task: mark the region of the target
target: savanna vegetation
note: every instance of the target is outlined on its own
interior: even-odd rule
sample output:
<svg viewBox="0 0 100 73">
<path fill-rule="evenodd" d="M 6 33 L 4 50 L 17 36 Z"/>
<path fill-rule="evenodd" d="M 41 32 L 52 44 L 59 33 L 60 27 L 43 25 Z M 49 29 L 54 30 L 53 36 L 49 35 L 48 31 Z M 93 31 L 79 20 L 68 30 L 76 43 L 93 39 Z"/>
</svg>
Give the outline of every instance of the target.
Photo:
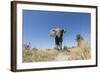
<svg viewBox="0 0 100 73">
<path fill-rule="evenodd" d="M 35 62 L 50 61 L 60 61 L 75 60 L 86 60 L 91 58 L 91 48 L 87 45 L 86 41 L 82 38 L 79 38 L 80 34 L 79 36 L 78 34 L 76 38 L 77 44 L 78 45 L 70 47 L 66 46 L 64 46 L 62 51 L 58 50 L 55 48 L 50 49 L 46 49 L 32 48 L 30 44 L 24 44 L 23 49 L 23 62 Z"/>
</svg>

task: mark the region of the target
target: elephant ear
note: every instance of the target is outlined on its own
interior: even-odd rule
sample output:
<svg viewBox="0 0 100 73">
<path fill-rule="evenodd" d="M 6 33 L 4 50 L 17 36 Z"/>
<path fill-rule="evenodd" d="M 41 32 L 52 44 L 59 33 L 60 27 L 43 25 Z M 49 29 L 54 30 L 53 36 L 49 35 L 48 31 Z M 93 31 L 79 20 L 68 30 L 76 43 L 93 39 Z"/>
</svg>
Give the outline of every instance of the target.
<svg viewBox="0 0 100 73">
<path fill-rule="evenodd" d="M 51 29 L 50 32 L 50 36 L 55 37 L 56 35 L 56 31 L 53 29 Z"/>
</svg>

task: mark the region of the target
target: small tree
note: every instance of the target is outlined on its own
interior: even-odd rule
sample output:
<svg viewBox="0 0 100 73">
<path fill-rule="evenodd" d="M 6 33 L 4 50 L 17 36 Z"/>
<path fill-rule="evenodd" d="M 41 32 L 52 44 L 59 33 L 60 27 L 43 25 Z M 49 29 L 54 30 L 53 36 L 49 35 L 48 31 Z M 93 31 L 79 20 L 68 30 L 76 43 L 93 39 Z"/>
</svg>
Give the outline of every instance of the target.
<svg viewBox="0 0 100 73">
<path fill-rule="evenodd" d="M 30 42 L 27 44 L 28 43 L 24 44 L 24 49 L 30 50 L 31 48 Z"/>
<path fill-rule="evenodd" d="M 78 44 L 78 47 L 83 39 L 84 40 L 82 36 L 80 35 L 82 34 L 77 34 L 76 36 L 76 40 Z"/>
</svg>

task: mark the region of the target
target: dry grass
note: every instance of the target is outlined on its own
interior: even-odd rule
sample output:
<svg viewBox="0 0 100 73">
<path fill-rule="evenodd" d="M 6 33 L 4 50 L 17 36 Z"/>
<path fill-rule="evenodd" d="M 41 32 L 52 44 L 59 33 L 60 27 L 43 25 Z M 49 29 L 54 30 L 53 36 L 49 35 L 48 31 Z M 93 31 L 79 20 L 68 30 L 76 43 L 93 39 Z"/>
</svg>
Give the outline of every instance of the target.
<svg viewBox="0 0 100 73">
<path fill-rule="evenodd" d="M 71 52 L 66 52 L 67 57 L 68 55 L 68 60 L 86 60 L 91 58 L 91 49 L 89 48 L 85 48 L 75 47 L 77 48 L 72 48 L 68 50 Z"/>
<path fill-rule="evenodd" d="M 36 50 L 38 51 L 32 50 L 23 50 L 23 62 L 35 62 L 48 61 L 53 61 L 58 54 L 58 51 L 54 50 L 49 50 L 51 51 L 45 50 Z"/>
<path fill-rule="evenodd" d="M 36 62 L 49 61 L 55 61 L 59 60 L 57 61 L 62 60 L 60 61 L 65 60 L 86 60 L 91 58 L 91 52 L 90 54 L 91 49 L 90 48 L 86 48 L 82 49 L 83 48 L 75 47 L 77 48 L 73 48 L 69 49 L 66 51 L 61 52 L 56 50 L 49 50 L 51 51 L 45 50 L 36 50 L 38 51 L 32 50 L 24 50 L 23 53 L 23 62 Z"/>
<path fill-rule="evenodd" d="M 82 41 L 78 44 L 80 45 L 76 45 L 78 46 L 70 49 L 67 49 L 71 52 L 67 52 L 68 56 L 68 60 L 86 60 L 91 58 L 91 48 L 87 47 L 87 43 L 86 45 L 85 41 Z"/>
<path fill-rule="evenodd" d="M 83 43 L 85 42 L 83 41 L 80 43 L 81 44 L 75 47 L 70 48 L 66 48 L 61 52 L 62 51 L 58 51 L 54 49 L 48 49 L 50 50 L 44 49 L 45 50 L 41 49 L 43 50 L 38 49 L 36 50 L 37 49 L 33 50 L 27 49 L 23 49 L 23 62 L 35 62 L 50 61 L 57 61 L 61 60 L 59 61 L 68 60 L 87 60 L 91 58 L 91 49 L 85 45 L 87 44 Z"/>
</svg>

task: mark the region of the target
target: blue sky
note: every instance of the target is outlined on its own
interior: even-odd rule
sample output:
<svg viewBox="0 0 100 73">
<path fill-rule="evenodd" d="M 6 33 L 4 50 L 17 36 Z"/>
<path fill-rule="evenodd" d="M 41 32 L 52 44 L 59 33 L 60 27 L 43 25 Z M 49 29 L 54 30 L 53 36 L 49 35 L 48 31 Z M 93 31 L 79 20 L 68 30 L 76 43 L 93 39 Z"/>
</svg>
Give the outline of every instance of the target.
<svg viewBox="0 0 100 73">
<path fill-rule="evenodd" d="M 63 46 L 75 46 L 76 44 L 76 43 L 75 39 L 77 34 L 81 34 L 84 38 L 84 39 L 90 43 L 91 33 L 91 20 L 90 22 L 91 14 L 89 13 L 84 13 L 68 12 L 64 12 L 48 11 L 43 11 L 27 10 L 23 10 L 23 43 L 28 43 L 30 42 L 32 47 L 38 48 L 41 49 L 54 48 L 55 46 L 54 38 L 50 36 L 49 31 L 50 29 L 55 28 L 64 28 L 66 32 L 64 35 Z"/>
</svg>

